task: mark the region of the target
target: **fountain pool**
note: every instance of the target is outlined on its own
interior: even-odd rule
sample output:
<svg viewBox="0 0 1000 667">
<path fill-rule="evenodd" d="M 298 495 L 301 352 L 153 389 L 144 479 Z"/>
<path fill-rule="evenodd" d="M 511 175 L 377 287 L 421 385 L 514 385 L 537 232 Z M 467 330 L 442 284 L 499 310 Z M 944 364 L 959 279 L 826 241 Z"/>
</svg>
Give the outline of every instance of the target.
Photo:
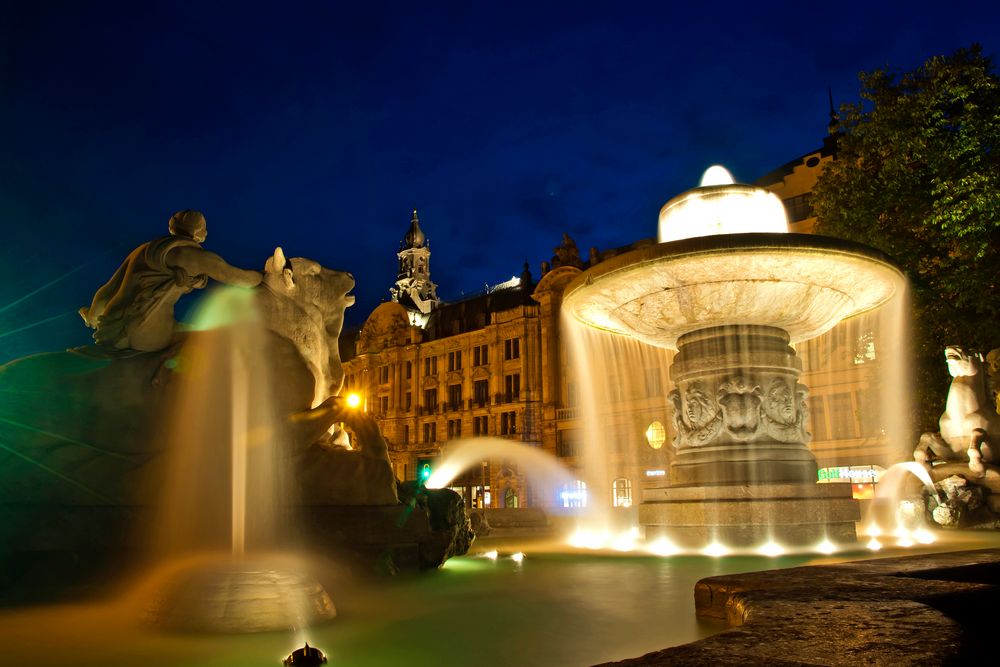
<svg viewBox="0 0 1000 667">
<path fill-rule="evenodd" d="M 694 615 L 693 586 L 698 579 L 708 576 L 870 557 L 869 551 L 841 554 L 835 559 L 813 556 L 668 557 L 567 553 L 561 544 L 557 553 L 540 544 L 489 542 L 477 543 L 469 556 L 451 559 L 440 572 L 367 583 L 331 574 L 317 576 L 336 600 L 339 614 L 334 621 L 304 630 L 243 635 L 182 634 L 152 629 L 136 621 L 132 601 L 46 606 L 0 612 L 0 637 L 5 664 L 62 665 L 89 667 L 142 664 L 149 667 L 277 666 L 285 655 L 305 641 L 325 651 L 332 665 L 378 666 L 406 664 L 412 667 L 479 664 L 502 665 L 587 665 L 629 657 L 698 639 L 723 630 L 723 626 L 699 622 Z M 509 557 L 519 550 L 527 553 L 520 565 Z M 493 548 L 499 552 L 496 561 L 480 555 Z M 895 555 L 889 547 L 881 555 Z"/>
</svg>

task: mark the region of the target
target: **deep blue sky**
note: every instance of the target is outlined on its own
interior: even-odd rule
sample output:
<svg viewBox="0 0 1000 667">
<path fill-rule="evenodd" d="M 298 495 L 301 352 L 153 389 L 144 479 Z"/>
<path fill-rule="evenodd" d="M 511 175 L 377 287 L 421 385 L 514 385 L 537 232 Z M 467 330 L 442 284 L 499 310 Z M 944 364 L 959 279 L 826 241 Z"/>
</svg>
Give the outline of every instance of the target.
<svg viewBox="0 0 1000 667">
<path fill-rule="evenodd" d="M 5 242 L 0 250 L 0 361 L 22 353 L 86 342 L 89 334 L 75 314 L 133 246 L 165 232 L 167 217 L 179 208 L 204 210 L 211 230 L 206 246 L 240 266 L 259 268 L 275 245 L 356 275 L 358 302 L 349 319 L 359 321 L 387 295 L 396 271 L 395 251 L 416 206 L 432 246 L 432 276 L 446 300 L 511 277 L 527 258 L 534 274 L 567 230 L 582 248 L 616 246 L 654 235 L 657 210 L 669 197 L 695 185 L 704 167 L 719 161 L 746 182 L 820 145 L 828 118 L 827 86 L 838 103 L 857 98 L 857 72 L 887 65 L 908 70 L 931 56 L 979 41 L 994 58 L 1000 53 L 1000 3 L 701 3 L 547 2 L 528 3 L 338 2 L 299 3 L 7 2 L 0 11 L 0 215 Z M 14 301 L 71 270 L 76 273 L 18 303 Z"/>
</svg>

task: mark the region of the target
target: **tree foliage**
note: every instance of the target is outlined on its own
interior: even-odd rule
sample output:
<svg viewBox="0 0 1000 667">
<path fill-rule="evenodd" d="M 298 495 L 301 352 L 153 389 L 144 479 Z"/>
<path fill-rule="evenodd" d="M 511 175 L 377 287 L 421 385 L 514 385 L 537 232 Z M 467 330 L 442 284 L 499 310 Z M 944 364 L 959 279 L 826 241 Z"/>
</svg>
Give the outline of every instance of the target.
<svg viewBox="0 0 1000 667">
<path fill-rule="evenodd" d="M 985 351 L 1000 345 L 1000 83 L 990 59 L 975 45 L 946 56 L 935 56 L 913 72 L 895 73 L 885 69 L 861 74 L 860 102 L 843 105 L 834 128 L 839 139 L 836 159 L 827 165 L 812 195 L 820 233 L 857 240 L 880 249 L 898 261 L 911 280 L 914 309 L 914 350 L 918 358 L 917 375 L 921 429 L 935 430 L 948 380 L 942 352 L 945 344 L 961 344 Z"/>
</svg>

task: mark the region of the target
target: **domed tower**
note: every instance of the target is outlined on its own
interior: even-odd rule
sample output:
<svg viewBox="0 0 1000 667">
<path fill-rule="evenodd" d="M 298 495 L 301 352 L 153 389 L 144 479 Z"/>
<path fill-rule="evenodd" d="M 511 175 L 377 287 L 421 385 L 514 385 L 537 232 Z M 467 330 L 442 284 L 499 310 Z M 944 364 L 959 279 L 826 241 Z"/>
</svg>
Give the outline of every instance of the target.
<svg viewBox="0 0 1000 667">
<path fill-rule="evenodd" d="M 390 290 L 393 300 L 408 308 L 414 309 L 425 315 L 429 314 L 440 302 L 436 294 L 436 284 L 430 280 L 429 269 L 430 250 L 428 241 L 420 227 L 416 209 L 414 210 L 409 229 L 400 244 L 400 249 L 397 255 L 399 262 L 399 270 L 396 283 Z"/>
</svg>

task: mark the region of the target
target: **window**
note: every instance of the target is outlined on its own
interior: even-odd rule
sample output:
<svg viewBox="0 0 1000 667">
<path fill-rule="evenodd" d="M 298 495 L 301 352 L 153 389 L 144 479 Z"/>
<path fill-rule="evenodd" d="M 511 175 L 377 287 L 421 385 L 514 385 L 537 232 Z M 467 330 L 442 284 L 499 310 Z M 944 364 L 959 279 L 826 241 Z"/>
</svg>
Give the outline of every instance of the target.
<svg viewBox="0 0 1000 667">
<path fill-rule="evenodd" d="M 454 419 L 452 420 L 448 420 L 447 424 L 448 440 L 461 437 L 462 431 L 462 419 Z"/>
<path fill-rule="evenodd" d="M 384 415 L 388 413 L 389 407 L 389 396 L 379 396 L 379 414 Z"/>
<path fill-rule="evenodd" d="M 649 397 L 656 397 L 662 395 L 661 375 L 659 367 L 645 369 L 645 375 L 646 395 Z"/>
<path fill-rule="evenodd" d="M 477 380 L 474 384 L 474 398 L 475 402 L 479 407 L 483 407 L 489 403 L 489 384 L 488 380 Z"/>
<path fill-rule="evenodd" d="M 489 363 L 488 345 L 485 344 L 474 347 L 473 352 L 473 360 L 474 366 L 483 366 Z"/>
<path fill-rule="evenodd" d="M 504 340 L 504 360 L 510 360 L 517 359 L 520 357 L 519 338 L 513 338 Z"/>
<path fill-rule="evenodd" d="M 824 398 L 820 396 L 808 398 L 812 435 L 814 441 L 821 441 L 830 439 L 826 423 L 825 406 Z"/>
<path fill-rule="evenodd" d="M 488 416 L 479 416 L 473 418 L 473 436 L 484 436 L 488 435 Z"/>
<path fill-rule="evenodd" d="M 460 350 L 448 352 L 448 371 L 458 371 L 462 369 L 462 351 Z"/>
<path fill-rule="evenodd" d="M 505 389 L 504 402 L 511 402 L 519 400 L 520 388 L 520 375 L 518 374 L 505 375 Z"/>
<path fill-rule="evenodd" d="M 587 484 L 581 480 L 576 480 L 573 482 L 563 485 L 560 497 L 562 507 L 567 508 L 582 508 L 587 506 Z"/>
<path fill-rule="evenodd" d="M 800 195 L 783 200 L 790 222 L 799 222 L 813 216 L 813 212 L 811 204 L 811 192 Z"/>
<path fill-rule="evenodd" d="M 431 422 L 423 424 L 423 444 L 433 444 L 436 440 L 436 423 Z"/>
<path fill-rule="evenodd" d="M 389 368 L 386 364 L 378 367 L 378 378 L 379 384 L 387 384 L 389 381 Z"/>
<path fill-rule="evenodd" d="M 412 407 L 412 391 L 406 391 L 404 395 L 403 410 L 409 411 Z"/>
<path fill-rule="evenodd" d="M 516 420 L 516 412 L 510 411 L 512 412 L 507 412 L 501 413 L 501 435 L 513 435 L 517 433 Z"/>
<path fill-rule="evenodd" d="M 557 431 L 557 455 L 560 457 L 568 457 L 577 456 L 581 453 L 579 444 L 580 438 L 578 430 Z"/>
<path fill-rule="evenodd" d="M 427 376 L 432 375 L 436 375 L 438 371 L 437 361 L 438 361 L 436 356 L 434 357 L 428 357 L 424 359 L 424 375 Z"/>
<path fill-rule="evenodd" d="M 616 478 L 612 484 L 612 492 L 613 506 L 627 508 L 632 506 L 632 486 L 630 480 L 626 478 Z"/>
<path fill-rule="evenodd" d="M 407 361 L 405 365 L 405 379 L 412 379 L 412 361 Z"/>
<path fill-rule="evenodd" d="M 652 449 L 657 450 L 661 448 L 666 439 L 666 432 L 662 423 L 658 421 L 652 421 L 645 432 L 645 435 L 647 442 Z"/>
<path fill-rule="evenodd" d="M 848 393 L 838 393 L 830 396 L 831 420 L 832 439 L 847 439 L 856 437 L 856 422 L 851 395 Z"/>
<path fill-rule="evenodd" d="M 461 410 L 462 406 L 462 384 L 456 384 L 448 386 L 448 410 L 455 411 Z"/>
<path fill-rule="evenodd" d="M 437 388 L 424 389 L 424 408 L 428 411 L 434 411 L 437 407 Z"/>
<path fill-rule="evenodd" d="M 876 347 L 875 343 L 874 332 L 870 331 L 866 331 L 857 338 L 855 345 L 855 352 L 853 360 L 855 365 L 859 365 L 876 360 Z"/>
<path fill-rule="evenodd" d="M 409 425 L 403 425 L 403 434 L 402 439 L 403 445 L 408 445 L 410 437 L 410 430 Z M 405 478 L 405 473 L 404 476 Z"/>
</svg>

